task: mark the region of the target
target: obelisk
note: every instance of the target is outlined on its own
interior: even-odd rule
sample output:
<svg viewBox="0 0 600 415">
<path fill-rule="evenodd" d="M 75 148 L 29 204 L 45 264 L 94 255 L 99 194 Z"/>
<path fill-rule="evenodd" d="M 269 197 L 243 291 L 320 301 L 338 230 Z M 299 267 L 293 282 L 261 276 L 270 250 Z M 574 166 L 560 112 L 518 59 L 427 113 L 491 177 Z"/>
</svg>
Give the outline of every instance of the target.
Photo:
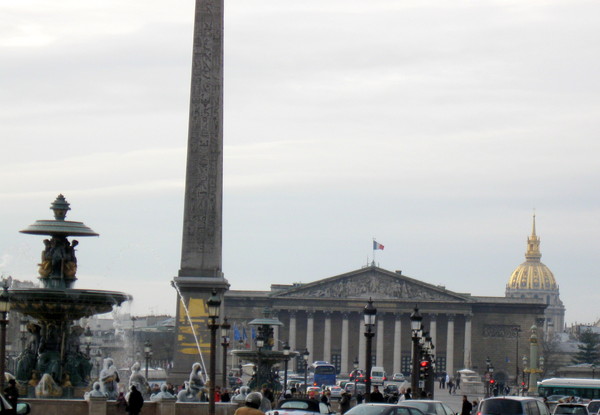
<svg viewBox="0 0 600 415">
<path fill-rule="evenodd" d="M 222 272 L 222 200 L 223 178 L 223 40 L 224 0 L 196 0 L 195 12 L 187 158 L 182 250 L 180 270 L 172 283 L 178 290 L 176 321 L 176 335 L 174 355 L 174 365 L 168 380 L 181 384 L 188 377 L 194 362 L 203 362 L 208 370 L 210 337 L 207 327 L 208 315 L 205 301 L 214 289 L 222 297 L 229 285 Z M 198 348 L 203 352 L 201 357 Z"/>
</svg>

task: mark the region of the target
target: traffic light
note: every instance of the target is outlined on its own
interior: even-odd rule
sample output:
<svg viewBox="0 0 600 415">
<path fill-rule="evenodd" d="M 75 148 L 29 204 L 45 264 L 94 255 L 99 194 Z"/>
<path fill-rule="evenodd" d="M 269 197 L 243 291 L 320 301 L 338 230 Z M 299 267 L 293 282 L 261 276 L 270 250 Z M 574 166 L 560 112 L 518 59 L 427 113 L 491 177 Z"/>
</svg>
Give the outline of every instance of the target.
<svg viewBox="0 0 600 415">
<path fill-rule="evenodd" d="M 429 375 L 430 362 L 427 360 L 422 360 L 420 363 L 420 377 L 424 379 L 425 377 L 426 379 Z"/>
<path fill-rule="evenodd" d="M 489 383 L 492 385 L 495 384 L 495 380 L 494 379 L 490 379 Z"/>
</svg>

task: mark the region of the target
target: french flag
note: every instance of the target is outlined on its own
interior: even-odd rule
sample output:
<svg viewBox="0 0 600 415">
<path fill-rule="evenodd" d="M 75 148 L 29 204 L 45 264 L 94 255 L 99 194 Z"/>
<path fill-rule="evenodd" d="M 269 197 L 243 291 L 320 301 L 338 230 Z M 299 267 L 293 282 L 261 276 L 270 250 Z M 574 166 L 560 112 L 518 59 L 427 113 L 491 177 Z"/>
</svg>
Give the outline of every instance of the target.
<svg viewBox="0 0 600 415">
<path fill-rule="evenodd" d="M 373 241 L 373 250 L 384 250 L 384 245 L 381 244 L 375 241 Z"/>
</svg>

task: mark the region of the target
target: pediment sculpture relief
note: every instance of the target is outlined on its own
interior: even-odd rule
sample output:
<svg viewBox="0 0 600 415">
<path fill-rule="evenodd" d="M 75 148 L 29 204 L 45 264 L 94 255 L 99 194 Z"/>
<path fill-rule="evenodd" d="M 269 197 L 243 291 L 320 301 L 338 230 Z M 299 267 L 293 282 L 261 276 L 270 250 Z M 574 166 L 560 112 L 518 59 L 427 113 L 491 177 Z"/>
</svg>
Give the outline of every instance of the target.
<svg viewBox="0 0 600 415">
<path fill-rule="evenodd" d="M 345 278 L 334 281 L 300 289 L 293 292 L 283 294 L 283 296 L 298 297 L 339 298 L 366 298 L 373 296 L 380 298 L 395 299 L 399 298 L 431 300 L 446 300 L 455 298 L 400 279 L 371 274 Z"/>
</svg>

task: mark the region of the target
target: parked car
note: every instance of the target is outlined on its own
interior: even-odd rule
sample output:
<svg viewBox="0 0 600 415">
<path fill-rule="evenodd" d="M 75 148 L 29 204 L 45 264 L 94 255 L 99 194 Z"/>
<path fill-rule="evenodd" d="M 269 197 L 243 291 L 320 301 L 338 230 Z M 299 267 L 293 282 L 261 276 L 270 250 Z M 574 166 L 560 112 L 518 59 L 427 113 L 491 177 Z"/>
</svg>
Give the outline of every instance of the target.
<svg viewBox="0 0 600 415">
<path fill-rule="evenodd" d="M 440 401 L 432 400 L 406 400 L 401 402 L 402 405 L 413 407 L 418 409 L 427 415 L 455 415 L 455 412 L 446 404 Z M 503 413 L 499 413 L 503 415 Z"/>
<path fill-rule="evenodd" d="M 580 403 L 560 403 L 555 406 L 553 413 L 555 415 L 589 415 L 587 405 Z"/>
<path fill-rule="evenodd" d="M 266 415 L 313 415 L 324 414 L 322 415 L 330 414 L 330 407 L 326 404 L 322 402 L 319 402 L 313 399 L 308 399 L 294 398 L 281 401 L 277 404 L 276 408 L 266 412 Z"/>
<path fill-rule="evenodd" d="M 354 407 L 345 413 L 345 415 L 424 415 L 422 411 L 414 407 L 409 407 L 403 403 L 401 404 L 368 403 L 361 404 Z"/>
<path fill-rule="evenodd" d="M 478 415 L 549 415 L 550 413 L 545 404 L 538 399 L 531 397 L 508 396 L 506 397 L 495 397 L 482 400 L 479 405 L 478 411 Z"/>
<path fill-rule="evenodd" d="M 343 391 L 341 387 L 336 385 L 325 386 L 326 391 L 327 390 L 329 390 L 331 399 L 340 399 Z"/>
</svg>

